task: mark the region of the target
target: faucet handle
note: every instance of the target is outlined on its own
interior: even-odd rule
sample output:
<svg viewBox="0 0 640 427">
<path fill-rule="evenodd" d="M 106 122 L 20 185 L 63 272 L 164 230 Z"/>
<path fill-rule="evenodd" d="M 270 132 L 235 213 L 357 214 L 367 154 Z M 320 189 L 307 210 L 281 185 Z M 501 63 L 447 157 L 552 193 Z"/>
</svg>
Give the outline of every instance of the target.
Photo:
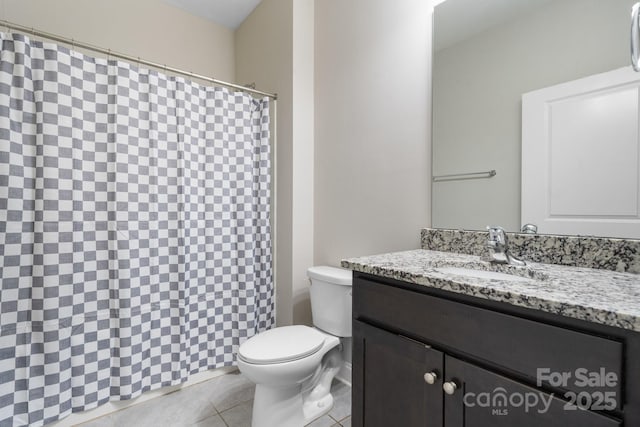
<svg viewBox="0 0 640 427">
<path fill-rule="evenodd" d="M 504 229 L 499 226 L 486 226 L 489 233 L 489 238 L 488 240 L 492 246 L 499 245 L 507 245 L 507 236 Z"/>
<path fill-rule="evenodd" d="M 501 263 L 520 266 L 526 265 L 524 261 L 520 260 L 509 253 L 507 234 L 503 228 L 499 226 L 487 226 L 488 234 L 489 234 L 486 246 L 489 249 L 488 254 L 483 255 L 485 260 L 496 263 Z"/>
</svg>

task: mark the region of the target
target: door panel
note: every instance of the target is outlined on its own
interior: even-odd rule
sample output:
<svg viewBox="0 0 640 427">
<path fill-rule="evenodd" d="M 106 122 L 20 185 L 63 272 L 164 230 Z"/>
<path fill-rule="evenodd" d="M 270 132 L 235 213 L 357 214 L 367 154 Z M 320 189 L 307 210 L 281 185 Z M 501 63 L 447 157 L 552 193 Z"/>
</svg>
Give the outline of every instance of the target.
<svg viewBox="0 0 640 427">
<path fill-rule="evenodd" d="M 454 394 L 444 396 L 446 427 L 573 427 L 613 427 L 622 425 L 620 421 L 597 413 L 576 408 L 571 410 L 567 402 L 554 396 L 449 356 L 445 356 L 445 381 L 455 381 L 458 387 Z"/>
<path fill-rule="evenodd" d="M 354 372 L 354 383 L 363 385 L 354 389 L 354 408 L 353 421 L 355 426 L 378 427 L 398 426 L 409 427 L 439 427 L 443 425 L 442 403 L 442 376 L 443 354 L 420 343 L 385 331 L 354 320 L 353 324 L 354 342 L 354 366 L 358 367 Z M 423 374 L 434 371 L 438 377 L 434 384 L 426 384 Z"/>
<path fill-rule="evenodd" d="M 521 224 L 536 223 L 541 234 L 571 234 L 634 238 L 640 238 L 640 103 L 640 76 L 629 67 L 619 69 L 541 89 L 522 95 L 522 173 Z"/>
</svg>

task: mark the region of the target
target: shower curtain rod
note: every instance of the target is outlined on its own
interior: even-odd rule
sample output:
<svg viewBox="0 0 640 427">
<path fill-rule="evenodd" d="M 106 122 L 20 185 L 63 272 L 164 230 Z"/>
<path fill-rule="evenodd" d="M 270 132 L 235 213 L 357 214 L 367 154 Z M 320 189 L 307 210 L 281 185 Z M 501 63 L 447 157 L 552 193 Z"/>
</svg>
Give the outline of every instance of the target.
<svg viewBox="0 0 640 427">
<path fill-rule="evenodd" d="M 100 53 L 110 57 L 114 57 L 135 63 L 167 71 L 189 77 L 194 78 L 218 85 L 227 87 L 250 93 L 262 95 L 277 100 L 277 94 L 254 89 L 191 72 L 146 60 L 136 57 L 120 53 L 74 40 L 69 38 L 37 30 L 31 27 L 27 27 L 4 20 L 0 20 L 0 27 L 4 27 L 51 40 L 63 43 L 70 44 L 73 48 L 77 47 Z"/>
</svg>

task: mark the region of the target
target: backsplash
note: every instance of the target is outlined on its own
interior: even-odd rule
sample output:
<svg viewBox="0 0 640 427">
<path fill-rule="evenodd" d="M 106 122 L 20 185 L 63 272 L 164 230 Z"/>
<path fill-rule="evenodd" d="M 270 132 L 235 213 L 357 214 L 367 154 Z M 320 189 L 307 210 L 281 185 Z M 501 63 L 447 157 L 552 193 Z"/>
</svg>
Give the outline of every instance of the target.
<svg viewBox="0 0 640 427">
<path fill-rule="evenodd" d="M 610 270 L 614 271 L 640 274 L 640 240 L 632 239 L 604 238 L 599 237 L 508 233 L 510 251 L 516 256 L 526 261 L 571 266 Z M 421 230 L 421 245 L 422 249 L 469 254 L 479 256 L 486 251 L 487 232 L 444 229 L 434 229 L 426 228 Z"/>
</svg>

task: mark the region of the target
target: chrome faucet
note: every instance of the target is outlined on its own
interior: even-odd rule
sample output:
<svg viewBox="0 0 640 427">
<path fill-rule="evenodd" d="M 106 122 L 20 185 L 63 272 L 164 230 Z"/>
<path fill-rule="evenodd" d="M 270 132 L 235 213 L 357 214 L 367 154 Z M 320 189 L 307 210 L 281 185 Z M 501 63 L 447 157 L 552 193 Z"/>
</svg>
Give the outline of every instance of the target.
<svg viewBox="0 0 640 427">
<path fill-rule="evenodd" d="M 487 226 L 488 234 L 488 239 L 486 245 L 488 251 L 480 258 L 484 261 L 487 261 L 493 263 L 506 264 L 518 266 L 524 266 L 526 263 L 510 254 L 508 246 L 508 237 L 503 228 L 498 226 Z"/>
</svg>

